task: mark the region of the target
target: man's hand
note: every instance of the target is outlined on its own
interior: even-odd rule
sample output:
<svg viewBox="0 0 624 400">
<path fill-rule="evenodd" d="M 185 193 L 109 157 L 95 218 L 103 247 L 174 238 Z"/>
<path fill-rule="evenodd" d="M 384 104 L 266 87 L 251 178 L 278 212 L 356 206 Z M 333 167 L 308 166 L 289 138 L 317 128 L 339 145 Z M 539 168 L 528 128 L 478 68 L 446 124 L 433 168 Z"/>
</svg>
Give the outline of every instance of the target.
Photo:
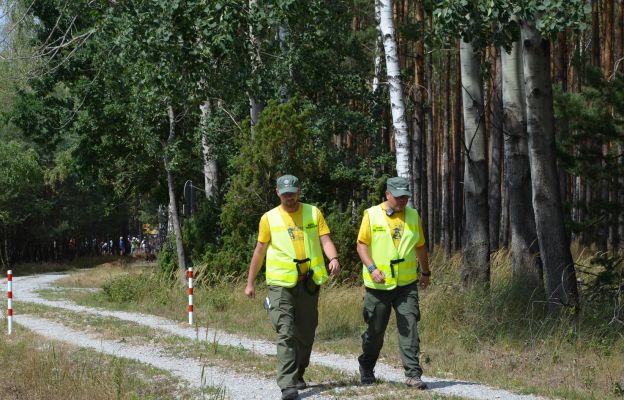
<svg viewBox="0 0 624 400">
<path fill-rule="evenodd" d="M 430 276 L 425 276 L 421 274 L 419 281 L 419 285 L 422 289 L 426 289 L 429 285 L 430 281 Z"/>
<path fill-rule="evenodd" d="M 385 276 L 381 270 L 377 269 L 376 269 L 372 272 L 371 276 L 373 280 L 377 283 L 385 283 Z"/>
<path fill-rule="evenodd" d="M 251 299 L 255 298 L 255 289 L 253 285 L 254 284 L 250 285 L 248 284 L 245 289 L 244 291 L 246 296 Z"/>
<path fill-rule="evenodd" d="M 335 276 L 339 274 L 340 270 L 340 264 L 337 258 L 333 258 L 330 262 L 328 267 L 330 275 Z"/>
</svg>

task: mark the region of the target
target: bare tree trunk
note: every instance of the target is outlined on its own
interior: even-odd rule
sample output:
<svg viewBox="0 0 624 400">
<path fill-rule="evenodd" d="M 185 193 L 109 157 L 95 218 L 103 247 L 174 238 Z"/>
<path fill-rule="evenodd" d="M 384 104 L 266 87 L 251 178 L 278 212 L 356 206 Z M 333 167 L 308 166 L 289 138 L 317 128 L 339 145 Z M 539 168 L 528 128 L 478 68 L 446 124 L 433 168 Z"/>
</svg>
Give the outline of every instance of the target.
<svg viewBox="0 0 624 400">
<path fill-rule="evenodd" d="M 601 62 L 600 31 L 600 17 L 599 6 L 600 0 L 592 0 L 592 38 L 591 42 L 592 48 L 592 66 L 600 67 Z"/>
<path fill-rule="evenodd" d="M 396 162 L 396 168 L 398 176 L 406 177 L 410 183 L 412 180 L 411 174 L 409 137 L 406 120 L 403 92 L 403 86 L 401 80 L 394 25 L 392 7 L 392 0 L 376 0 L 376 7 L 379 7 L 379 13 L 380 19 L 378 22 L 381 32 L 383 40 L 387 74 L 389 89 L 395 140 Z"/>
<path fill-rule="evenodd" d="M 445 68 L 445 81 L 444 85 L 445 93 L 445 101 L 443 115 L 443 138 L 442 159 L 441 200 L 442 211 L 441 220 L 441 231 L 442 237 L 441 244 L 447 256 L 451 257 L 451 243 L 452 235 L 450 229 L 450 214 L 451 212 L 449 187 L 450 189 L 449 172 L 450 131 L 449 126 L 451 102 L 450 88 L 451 84 L 450 80 L 451 62 L 450 52 L 447 56 Z"/>
<path fill-rule="evenodd" d="M 526 118 L 523 68 L 520 42 L 515 42 L 509 54 L 502 50 L 502 57 L 504 120 L 506 136 L 504 145 L 506 163 L 505 180 L 509 195 L 509 214 L 511 229 L 512 277 L 514 284 L 524 286 L 531 290 L 543 287 L 542 266 L 539 256 L 539 249 L 532 201 L 531 180 L 526 129 Z"/>
<path fill-rule="evenodd" d="M 427 194 L 428 205 L 427 206 L 427 213 L 425 221 L 425 228 L 428 232 L 427 237 L 428 249 L 432 252 L 435 242 L 434 230 L 435 224 L 435 173 L 434 151 L 435 147 L 433 131 L 433 70 L 432 55 L 430 52 L 426 57 L 426 66 L 425 75 L 427 91 L 427 103 L 429 106 L 426 115 L 427 122 L 426 125 L 426 145 L 425 149 L 426 153 Z"/>
<path fill-rule="evenodd" d="M 555 312 L 561 305 L 578 307 L 578 293 L 574 266 L 565 230 L 563 213 L 560 195 L 556 162 L 554 128 L 554 117 L 550 68 L 550 42 L 542 37 L 532 25 L 526 21 L 520 21 L 523 46 L 523 67 L 525 79 L 525 87 L 527 114 L 527 128 L 533 197 L 533 205 L 542 261 L 547 273 L 547 287 L 550 310 Z"/>
<path fill-rule="evenodd" d="M 605 79 L 609 79 L 613 73 L 614 59 L 614 20 L 615 16 L 614 9 L 614 0 L 605 0 L 604 19 L 604 31 L 603 40 L 604 46 L 602 54 L 602 65 Z"/>
<path fill-rule="evenodd" d="M 492 94 L 492 121 L 490 133 L 489 148 L 490 159 L 489 170 L 489 183 L 488 187 L 489 193 L 489 226 L 490 248 L 491 253 L 499 249 L 501 213 L 501 183 L 502 161 L 502 145 L 503 127 L 502 125 L 503 115 L 502 84 L 501 49 L 496 49 L 496 66 Z"/>
<path fill-rule="evenodd" d="M 462 148 L 463 144 L 462 135 L 463 130 L 462 121 L 463 110 L 462 99 L 461 62 L 459 47 L 459 43 L 457 43 L 457 48 L 455 56 L 456 65 L 455 72 L 456 80 L 455 84 L 454 97 L 453 125 L 455 126 L 453 138 L 453 168 L 454 172 L 453 183 L 453 219 L 454 223 L 453 230 L 453 248 L 456 252 L 462 248 L 462 235 L 464 223 L 463 206 L 463 171 Z"/>
<path fill-rule="evenodd" d="M 179 275 L 183 286 L 186 282 L 186 263 L 182 237 L 181 227 L 175 194 L 173 178 L 167 155 L 165 150 L 163 158 L 164 165 L 167 176 L 168 189 L 170 205 L 169 206 L 171 214 L 173 228 L 175 237 L 178 262 Z M 167 147 L 173 144 L 176 135 L 175 130 L 175 116 L 172 105 L 169 105 L 167 110 L 169 119 L 169 134 L 166 145 Z"/>
<path fill-rule="evenodd" d="M 461 276 L 464 286 L 481 285 L 489 286 L 490 274 L 489 248 L 488 199 L 488 185 L 487 164 L 484 125 L 483 86 L 480 65 L 480 60 L 471 43 L 467 43 L 462 40 L 460 44 L 462 81 L 466 155 L 465 164 L 464 187 L 464 200 L 466 215 L 464 254 L 464 264 Z"/>
<path fill-rule="evenodd" d="M 218 167 L 209 142 L 207 136 L 207 125 L 212 113 L 212 107 L 211 100 L 207 100 L 200 108 L 201 112 L 202 140 L 203 170 L 204 176 L 204 189 L 206 198 L 209 200 L 216 194 L 217 189 Z"/>
<path fill-rule="evenodd" d="M 412 184 L 413 199 L 414 207 L 418 210 L 421 215 L 424 215 L 423 205 L 423 182 L 422 178 L 423 168 L 422 152 L 423 148 L 423 128 L 424 118 L 422 105 L 424 97 L 424 62 L 425 52 L 422 38 L 415 43 L 415 51 L 414 80 L 415 84 L 414 95 L 414 105 L 412 113 L 412 138 L 411 143 L 412 175 L 413 179 Z M 421 1 L 415 5 L 416 19 L 417 22 L 424 23 L 424 9 Z"/>
</svg>

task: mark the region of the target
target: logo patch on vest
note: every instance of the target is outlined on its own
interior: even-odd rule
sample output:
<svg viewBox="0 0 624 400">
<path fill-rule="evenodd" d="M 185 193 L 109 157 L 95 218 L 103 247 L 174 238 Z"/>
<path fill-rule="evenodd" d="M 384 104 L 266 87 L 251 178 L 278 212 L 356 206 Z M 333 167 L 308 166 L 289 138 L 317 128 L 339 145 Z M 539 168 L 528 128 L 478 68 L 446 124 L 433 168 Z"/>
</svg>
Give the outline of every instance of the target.
<svg viewBox="0 0 624 400">
<path fill-rule="evenodd" d="M 312 229 L 317 228 L 318 225 L 313 222 L 309 223 L 305 226 L 305 229 Z"/>
<path fill-rule="evenodd" d="M 375 233 L 382 233 L 386 232 L 386 230 L 384 226 L 380 225 L 373 225 L 372 228 L 372 232 Z"/>
</svg>

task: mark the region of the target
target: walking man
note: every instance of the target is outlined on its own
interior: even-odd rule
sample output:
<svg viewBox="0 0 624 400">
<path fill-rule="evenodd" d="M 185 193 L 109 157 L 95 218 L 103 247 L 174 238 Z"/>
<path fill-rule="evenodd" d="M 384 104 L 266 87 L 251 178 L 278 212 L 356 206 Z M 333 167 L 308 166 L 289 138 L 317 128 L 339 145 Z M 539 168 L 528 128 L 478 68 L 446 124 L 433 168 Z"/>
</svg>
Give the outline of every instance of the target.
<svg viewBox="0 0 624 400">
<path fill-rule="evenodd" d="M 264 214 L 260 220 L 258 239 L 249 267 L 248 277 L 245 293 L 250 299 L 255 297 L 254 282 L 266 253 L 266 278 L 269 291 L 265 306 L 269 312 L 272 324 L 277 334 L 277 354 L 278 362 L 277 383 L 281 390 L 283 400 L 298 399 L 298 391 L 307 387 L 303 377 L 309 361 L 318 320 L 318 309 L 319 287 L 329 279 L 323 256 L 323 251 L 329 260 L 328 268 L 331 275 L 336 275 L 341 271 L 336 249 L 329 235 L 330 231 L 320 211 L 315 206 L 298 202 L 301 192 L 298 179 L 291 175 L 285 175 L 278 178 L 276 192 L 282 204 Z"/>
<path fill-rule="evenodd" d="M 428 286 L 430 273 L 423 229 L 418 212 L 407 205 L 411 193 L 407 179 L 400 177 L 394 177 L 387 180 L 386 201 L 365 211 L 358 236 L 357 251 L 363 264 L 362 273 L 365 286 L 364 306 L 363 313 L 368 328 L 362 335 L 362 354 L 358 357 L 361 380 L 362 384 L 372 384 L 376 382 L 374 369 L 383 345 L 384 335 L 392 308 L 395 310 L 399 339 L 399 348 L 408 386 L 426 390 L 427 386 L 421 379 L 422 371 L 419 360 L 419 338 L 417 330 L 417 323 L 420 319 L 418 295 L 418 265 L 420 265 L 420 287 L 424 289 Z"/>
</svg>

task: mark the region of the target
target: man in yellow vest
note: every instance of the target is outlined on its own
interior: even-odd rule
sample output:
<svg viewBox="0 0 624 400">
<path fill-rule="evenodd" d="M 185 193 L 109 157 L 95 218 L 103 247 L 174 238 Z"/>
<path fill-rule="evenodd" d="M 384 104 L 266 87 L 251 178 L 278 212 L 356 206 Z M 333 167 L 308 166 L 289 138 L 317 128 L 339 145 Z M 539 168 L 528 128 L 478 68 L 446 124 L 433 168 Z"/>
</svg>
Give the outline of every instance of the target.
<svg viewBox="0 0 624 400">
<path fill-rule="evenodd" d="M 420 218 L 417 211 L 407 205 L 411 193 L 408 180 L 400 176 L 387 179 L 386 201 L 365 211 L 358 236 L 357 250 L 363 264 L 362 271 L 365 288 L 363 316 L 368 328 L 362 335 L 362 353 L 359 357 L 361 383 L 372 384 L 376 382 L 374 369 L 383 345 L 384 335 L 392 308 L 395 310 L 399 339 L 400 354 L 405 371 L 407 386 L 425 390 L 428 386 L 421 380 L 422 370 L 419 360 L 419 338 L 417 330 L 417 323 L 420 319 L 418 295 L 418 265 L 420 265 L 420 287 L 424 289 L 428 286 L 430 273 L 424 235 Z"/>
<path fill-rule="evenodd" d="M 336 249 L 329 235 L 330 231 L 320 211 L 314 206 L 298 202 L 301 192 L 298 179 L 291 175 L 285 175 L 278 178 L 276 191 L 281 204 L 263 215 L 260 221 L 258 240 L 250 264 L 245 294 L 250 298 L 255 298 L 254 281 L 261 267 L 266 251 L 266 278 L 269 291 L 265 306 L 269 312 L 272 323 L 277 335 L 277 349 L 278 367 L 277 382 L 282 391 L 282 400 L 298 399 L 298 391 L 307 387 L 303 375 L 308 365 L 318 320 L 318 307 L 319 287 L 329 279 L 323 256 L 323 251 L 329 260 L 329 274 L 334 275 L 339 274 L 340 268 Z"/>
</svg>

